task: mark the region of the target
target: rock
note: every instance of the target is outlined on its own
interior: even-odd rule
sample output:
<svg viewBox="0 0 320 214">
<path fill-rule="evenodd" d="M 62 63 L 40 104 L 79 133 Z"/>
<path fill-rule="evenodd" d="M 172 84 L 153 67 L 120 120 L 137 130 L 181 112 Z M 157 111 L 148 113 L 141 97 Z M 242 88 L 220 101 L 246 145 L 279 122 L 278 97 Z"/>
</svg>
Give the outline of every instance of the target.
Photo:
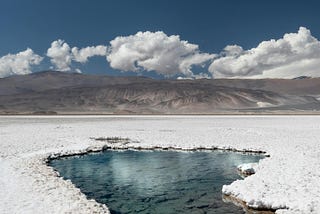
<svg viewBox="0 0 320 214">
<path fill-rule="evenodd" d="M 251 176 L 249 175 L 255 174 L 257 166 L 258 166 L 258 163 L 245 163 L 247 164 L 242 164 L 238 165 L 238 167 L 237 168 L 240 173 L 246 176 Z"/>
</svg>

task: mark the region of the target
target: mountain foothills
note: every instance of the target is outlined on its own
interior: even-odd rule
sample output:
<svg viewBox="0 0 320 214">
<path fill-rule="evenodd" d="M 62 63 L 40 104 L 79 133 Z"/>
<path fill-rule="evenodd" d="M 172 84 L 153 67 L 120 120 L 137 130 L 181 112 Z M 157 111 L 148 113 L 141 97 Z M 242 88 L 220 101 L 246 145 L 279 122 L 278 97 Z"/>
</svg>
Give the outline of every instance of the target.
<svg viewBox="0 0 320 214">
<path fill-rule="evenodd" d="M 314 113 L 320 111 L 320 78 L 301 77 L 293 79 L 210 79 L 184 80 L 159 80 L 143 77 L 121 77 L 90 75 L 52 71 L 45 71 L 26 75 L 13 76 L 0 79 L 0 114 L 7 114 L 187 114 L 260 113 Z"/>
</svg>

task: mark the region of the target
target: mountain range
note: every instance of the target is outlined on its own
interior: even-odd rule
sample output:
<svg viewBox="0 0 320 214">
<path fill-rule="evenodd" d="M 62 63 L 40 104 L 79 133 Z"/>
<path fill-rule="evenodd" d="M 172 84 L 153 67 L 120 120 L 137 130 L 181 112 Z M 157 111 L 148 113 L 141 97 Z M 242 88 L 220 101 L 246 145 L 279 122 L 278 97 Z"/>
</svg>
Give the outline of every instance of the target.
<svg viewBox="0 0 320 214">
<path fill-rule="evenodd" d="M 0 114 L 195 114 L 272 113 L 314 113 L 320 111 L 320 78 L 299 77 L 294 79 L 203 79 L 191 80 L 153 79 L 145 77 L 130 77 L 80 74 L 76 73 L 67 73 L 55 71 L 45 71 L 25 75 L 13 76 L 0 79 Z"/>
</svg>

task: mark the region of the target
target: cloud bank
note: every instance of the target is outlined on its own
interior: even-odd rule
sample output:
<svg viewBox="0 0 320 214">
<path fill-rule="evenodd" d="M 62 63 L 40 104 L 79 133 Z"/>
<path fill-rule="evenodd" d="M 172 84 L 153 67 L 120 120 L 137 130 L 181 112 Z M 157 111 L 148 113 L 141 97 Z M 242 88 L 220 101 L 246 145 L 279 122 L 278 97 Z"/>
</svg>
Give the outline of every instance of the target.
<svg viewBox="0 0 320 214">
<path fill-rule="evenodd" d="M 87 62 L 89 57 L 98 56 L 106 56 L 107 52 L 107 47 L 102 45 L 87 47 L 79 49 L 80 48 L 76 47 L 70 48 L 70 47 L 67 43 L 62 40 L 56 40 L 51 43 L 51 47 L 47 50 L 47 55 L 50 59 L 51 62 L 54 66 L 54 68 L 60 71 L 70 71 L 71 67 L 72 61 L 75 61 L 83 64 Z"/>
<path fill-rule="evenodd" d="M 304 27 L 300 27 L 299 32 L 286 34 L 280 39 L 261 42 L 257 47 L 249 50 L 245 50 L 241 47 L 236 45 L 228 46 L 220 53 L 220 57 L 214 60 L 210 66 L 209 70 L 215 78 L 291 78 L 304 75 L 307 76 L 319 77 L 320 73 L 318 68 L 320 68 L 320 42 L 312 36 L 310 30 Z"/>
<path fill-rule="evenodd" d="M 0 60 L 0 78 L 9 76 L 14 75 L 20 75 L 32 73 L 31 68 L 34 65 L 39 65 L 43 59 L 44 58 L 34 53 L 32 49 L 29 48 L 24 51 L 22 51 L 16 54 L 9 54 L 1 57 Z"/>
<path fill-rule="evenodd" d="M 193 74 L 191 69 L 193 65 L 201 65 L 214 57 L 214 55 L 205 53 L 200 53 L 198 45 L 188 43 L 187 41 L 180 40 L 180 37 L 176 35 L 168 36 L 161 31 L 155 32 L 148 32 L 139 32 L 134 35 L 123 37 L 117 37 L 110 42 L 111 47 L 107 59 L 111 67 L 123 71 L 131 71 L 138 72 L 143 70 L 148 71 L 154 71 L 165 76 L 172 76 L 176 74 L 183 74 L 186 76 L 192 76 Z"/>
<path fill-rule="evenodd" d="M 174 35 L 168 36 L 163 31 L 153 32 L 139 32 L 133 35 L 116 37 L 110 42 L 110 46 L 103 45 L 91 46 L 82 48 L 72 47 L 62 40 L 53 41 L 46 54 L 52 64 L 51 68 L 61 71 L 80 71 L 73 63 L 83 64 L 88 62 L 91 57 L 98 56 L 105 57 L 112 68 L 127 72 L 154 71 L 167 77 L 178 76 L 181 78 L 237 78 L 291 78 L 302 76 L 320 77 L 320 41 L 316 38 L 312 36 L 310 30 L 304 27 L 300 27 L 297 33 L 288 33 L 278 40 L 273 39 L 268 41 L 263 41 L 256 47 L 245 51 L 241 46 L 235 45 L 228 45 L 218 54 L 201 53 L 198 45 L 189 43 L 188 41 L 181 40 L 179 35 Z M 31 69 L 33 65 L 39 65 L 43 58 L 29 49 L 16 54 L 9 54 L 0 58 L 0 77 L 4 77 L 16 74 L 27 74 L 32 72 Z M 193 71 L 193 66 L 203 66 L 201 74 Z M 209 65 L 208 70 L 205 65 Z"/>
</svg>

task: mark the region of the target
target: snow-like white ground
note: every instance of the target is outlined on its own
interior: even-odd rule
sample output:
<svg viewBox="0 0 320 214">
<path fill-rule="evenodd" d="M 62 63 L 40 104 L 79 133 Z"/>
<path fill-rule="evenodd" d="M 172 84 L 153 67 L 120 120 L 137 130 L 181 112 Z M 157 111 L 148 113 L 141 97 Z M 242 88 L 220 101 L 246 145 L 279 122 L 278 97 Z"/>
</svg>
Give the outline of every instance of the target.
<svg viewBox="0 0 320 214">
<path fill-rule="evenodd" d="M 28 116 L 1 116 L 0 124 L 0 213 L 87 213 L 102 212 L 108 213 L 108 208 L 93 201 L 88 201 L 84 195 L 69 182 L 57 177 L 55 172 L 45 164 L 44 160 L 52 153 L 74 153 L 102 147 L 106 143 L 94 141 L 89 137 L 109 137 L 114 136 L 127 137 L 135 141 L 125 146 L 136 147 L 156 147 L 194 148 L 205 147 L 233 148 L 240 150 L 250 150 L 265 151 L 271 156 L 260 161 L 255 174 L 243 180 L 234 181 L 231 185 L 223 187 L 223 192 L 244 201 L 251 207 L 264 207 L 278 209 L 276 213 L 320 213 L 320 116 L 115 116 L 97 117 L 56 116 L 52 117 L 36 116 L 32 117 Z"/>
</svg>

